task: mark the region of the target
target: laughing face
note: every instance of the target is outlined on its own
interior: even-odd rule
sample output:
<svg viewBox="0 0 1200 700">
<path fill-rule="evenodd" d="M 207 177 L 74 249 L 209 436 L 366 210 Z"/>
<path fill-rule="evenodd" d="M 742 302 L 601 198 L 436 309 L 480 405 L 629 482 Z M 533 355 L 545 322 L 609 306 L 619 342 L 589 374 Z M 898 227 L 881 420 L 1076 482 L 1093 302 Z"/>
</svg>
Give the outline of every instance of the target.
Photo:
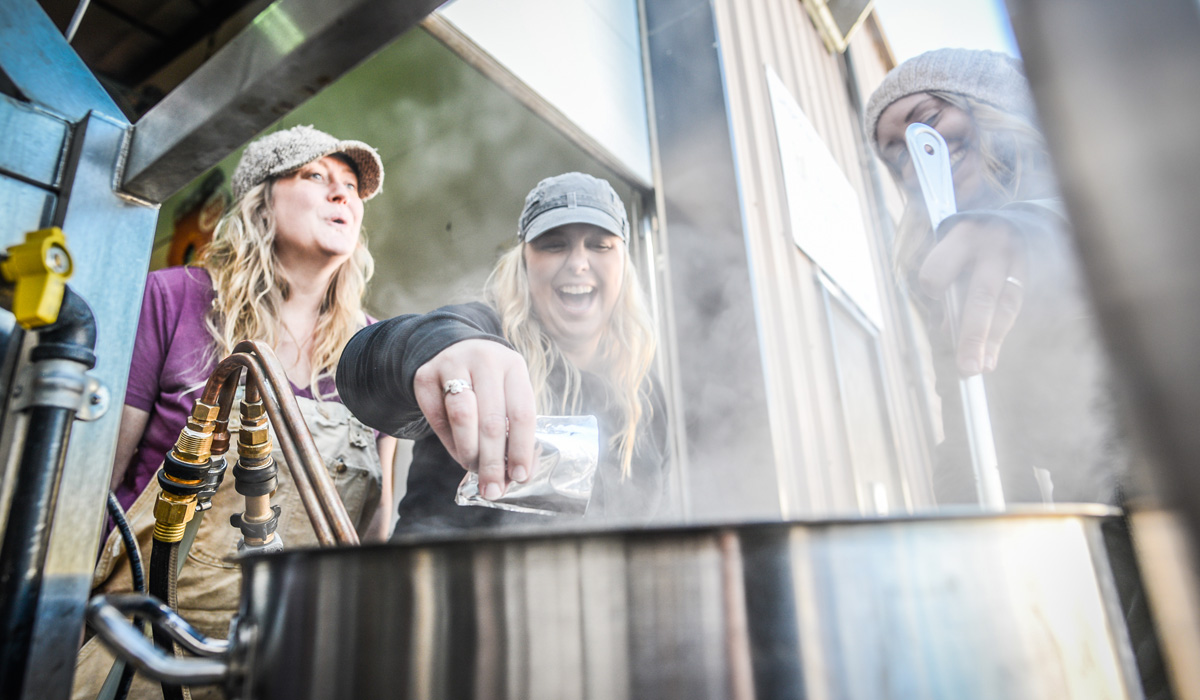
<svg viewBox="0 0 1200 700">
<path fill-rule="evenodd" d="M 899 175 L 912 196 L 920 197 L 919 185 L 906 147 L 905 130 L 911 123 L 923 123 L 937 130 L 946 142 L 950 152 L 957 207 L 961 211 L 984 205 L 988 197 L 988 189 L 985 182 L 976 126 L 969 113 L 958 107 L 928 93 L 919 93 L 901 98 L 887 107 L 879 117 L 876 134 L 884 160 L 893 172 Z"/>
<path fill-rule="evenodd" d="M 355 171 L 347 162 L 335 156 L 326 156 L 305 165 L 293 173 L 280 178 L 273 184 L 273 210 L 276 222 L 275 250 L 282 263 L 340 261 L 349 257 L 358 245 L 363 213 L 363 203 L 358 192 L 358 181 Z"/>
<path fill-rule="evenodd" d="M 616 305 L 623 284 L 625 269 L 625 245 L 621 238 L 591 224 L 576 223 L 562 226 L 542 234 L 524 246 L 524 254 L 534 312 L 546 331 L 578 367 L 585 369 L 593 358 Z"/>
</svg>

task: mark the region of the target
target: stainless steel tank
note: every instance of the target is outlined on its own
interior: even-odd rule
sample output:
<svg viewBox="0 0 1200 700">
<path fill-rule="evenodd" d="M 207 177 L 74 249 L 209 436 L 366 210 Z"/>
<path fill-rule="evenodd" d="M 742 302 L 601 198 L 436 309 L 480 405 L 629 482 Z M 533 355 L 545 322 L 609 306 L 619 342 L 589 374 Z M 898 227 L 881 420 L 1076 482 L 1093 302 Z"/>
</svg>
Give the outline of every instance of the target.
<svg viewBox="0 0 1200 700">
<path fill-rule="evenodd" d="M 243 595 L 230 650 L 220 657 L 230 695 L 264 700 L 315 698 L 761 698 L 1098 700 L 1143 697 L 1103 528 L 1114 521 L 1114 510 L 1081 507 L 1070 511 L 768 524 L 486 538 L 291 552 L 244 559 Z"/>
</svg>

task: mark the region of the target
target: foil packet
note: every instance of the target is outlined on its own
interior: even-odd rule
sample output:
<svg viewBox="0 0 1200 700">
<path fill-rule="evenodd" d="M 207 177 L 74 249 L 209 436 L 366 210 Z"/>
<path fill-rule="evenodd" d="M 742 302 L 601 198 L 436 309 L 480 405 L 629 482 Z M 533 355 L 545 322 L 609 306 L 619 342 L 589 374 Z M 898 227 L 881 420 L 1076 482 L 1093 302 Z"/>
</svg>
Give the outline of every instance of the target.
<svg viewBox="0 0 1200 700">
<path fill-rule="evenodd" d="M 599 454 L 599 438 L 596 418 L 592 416 L 537 416 L 535 432 L 536 442 L 534 464 L 530 478 L 525 482 L 511 482 L 503 496 L 496 500 L 487 500 L 479 492 L 478 474 L 469 471 L 460 484 L 456 496 L 456 504 L 464 506 L 479 506 L 517 512 L 550 515 L 582 515 L 586 512 L 593 489 Z"/>
</svg>

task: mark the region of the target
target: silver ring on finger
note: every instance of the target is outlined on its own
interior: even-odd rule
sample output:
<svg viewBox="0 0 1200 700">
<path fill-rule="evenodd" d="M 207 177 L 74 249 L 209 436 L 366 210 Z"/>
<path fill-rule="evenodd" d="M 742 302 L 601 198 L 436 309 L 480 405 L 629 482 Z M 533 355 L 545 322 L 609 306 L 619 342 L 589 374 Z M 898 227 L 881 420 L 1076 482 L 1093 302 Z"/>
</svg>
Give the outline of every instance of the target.
<svg viewBox="0 0 1200 700">
<path fill-rule="evenodd" d="M 1009 276 L 1005 278 L 1005 283 L 1013 285 L 1019 289 L 1023 288 L 1023 284 L 1020 279 L 1014 276 Z"/>
<path fill-rule="evenodd" d="M 452 379 L 445 382 L 443 386 L 443 395 L 455 395 L 467 391 L 473 390 L 472 384 L 468 380 L 462 379 Z"/>
</svg>

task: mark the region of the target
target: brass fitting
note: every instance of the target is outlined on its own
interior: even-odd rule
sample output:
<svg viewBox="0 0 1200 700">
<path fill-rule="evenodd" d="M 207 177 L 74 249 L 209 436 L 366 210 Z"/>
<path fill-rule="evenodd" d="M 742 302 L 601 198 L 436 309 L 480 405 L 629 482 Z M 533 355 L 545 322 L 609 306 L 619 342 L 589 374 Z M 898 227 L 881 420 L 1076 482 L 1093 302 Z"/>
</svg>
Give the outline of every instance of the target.
<svg viewBox="0 0 1200 700">
<path fill-rule="evenodd" d="M 179 496 L 165 492 L 159 492 L 154 508 L 155 524 L 153 535 L 154 539 L 162 542 L 171 543 L 182 541 L 187 524 L 194 516 L 197 503 L 196 495 Z"/>
<path fill-rule="evenodd" d="M 272 449 L 268 422 L 262 402 L 248 403 L 240 403 L 241 421 L 238 438 L 238 448 L 240 459 L 244 461 L 260 460 L 269 456 Z"/>
<path fill-rule="evenodd" d="M 219 413 L 219 406 L 197 401 L 185 426 L 181 431 L 173 450 L 173 454 L 179 461 L 189 464 L 206 464 L 210 457 L 216 418 Z"/>
</svg>

